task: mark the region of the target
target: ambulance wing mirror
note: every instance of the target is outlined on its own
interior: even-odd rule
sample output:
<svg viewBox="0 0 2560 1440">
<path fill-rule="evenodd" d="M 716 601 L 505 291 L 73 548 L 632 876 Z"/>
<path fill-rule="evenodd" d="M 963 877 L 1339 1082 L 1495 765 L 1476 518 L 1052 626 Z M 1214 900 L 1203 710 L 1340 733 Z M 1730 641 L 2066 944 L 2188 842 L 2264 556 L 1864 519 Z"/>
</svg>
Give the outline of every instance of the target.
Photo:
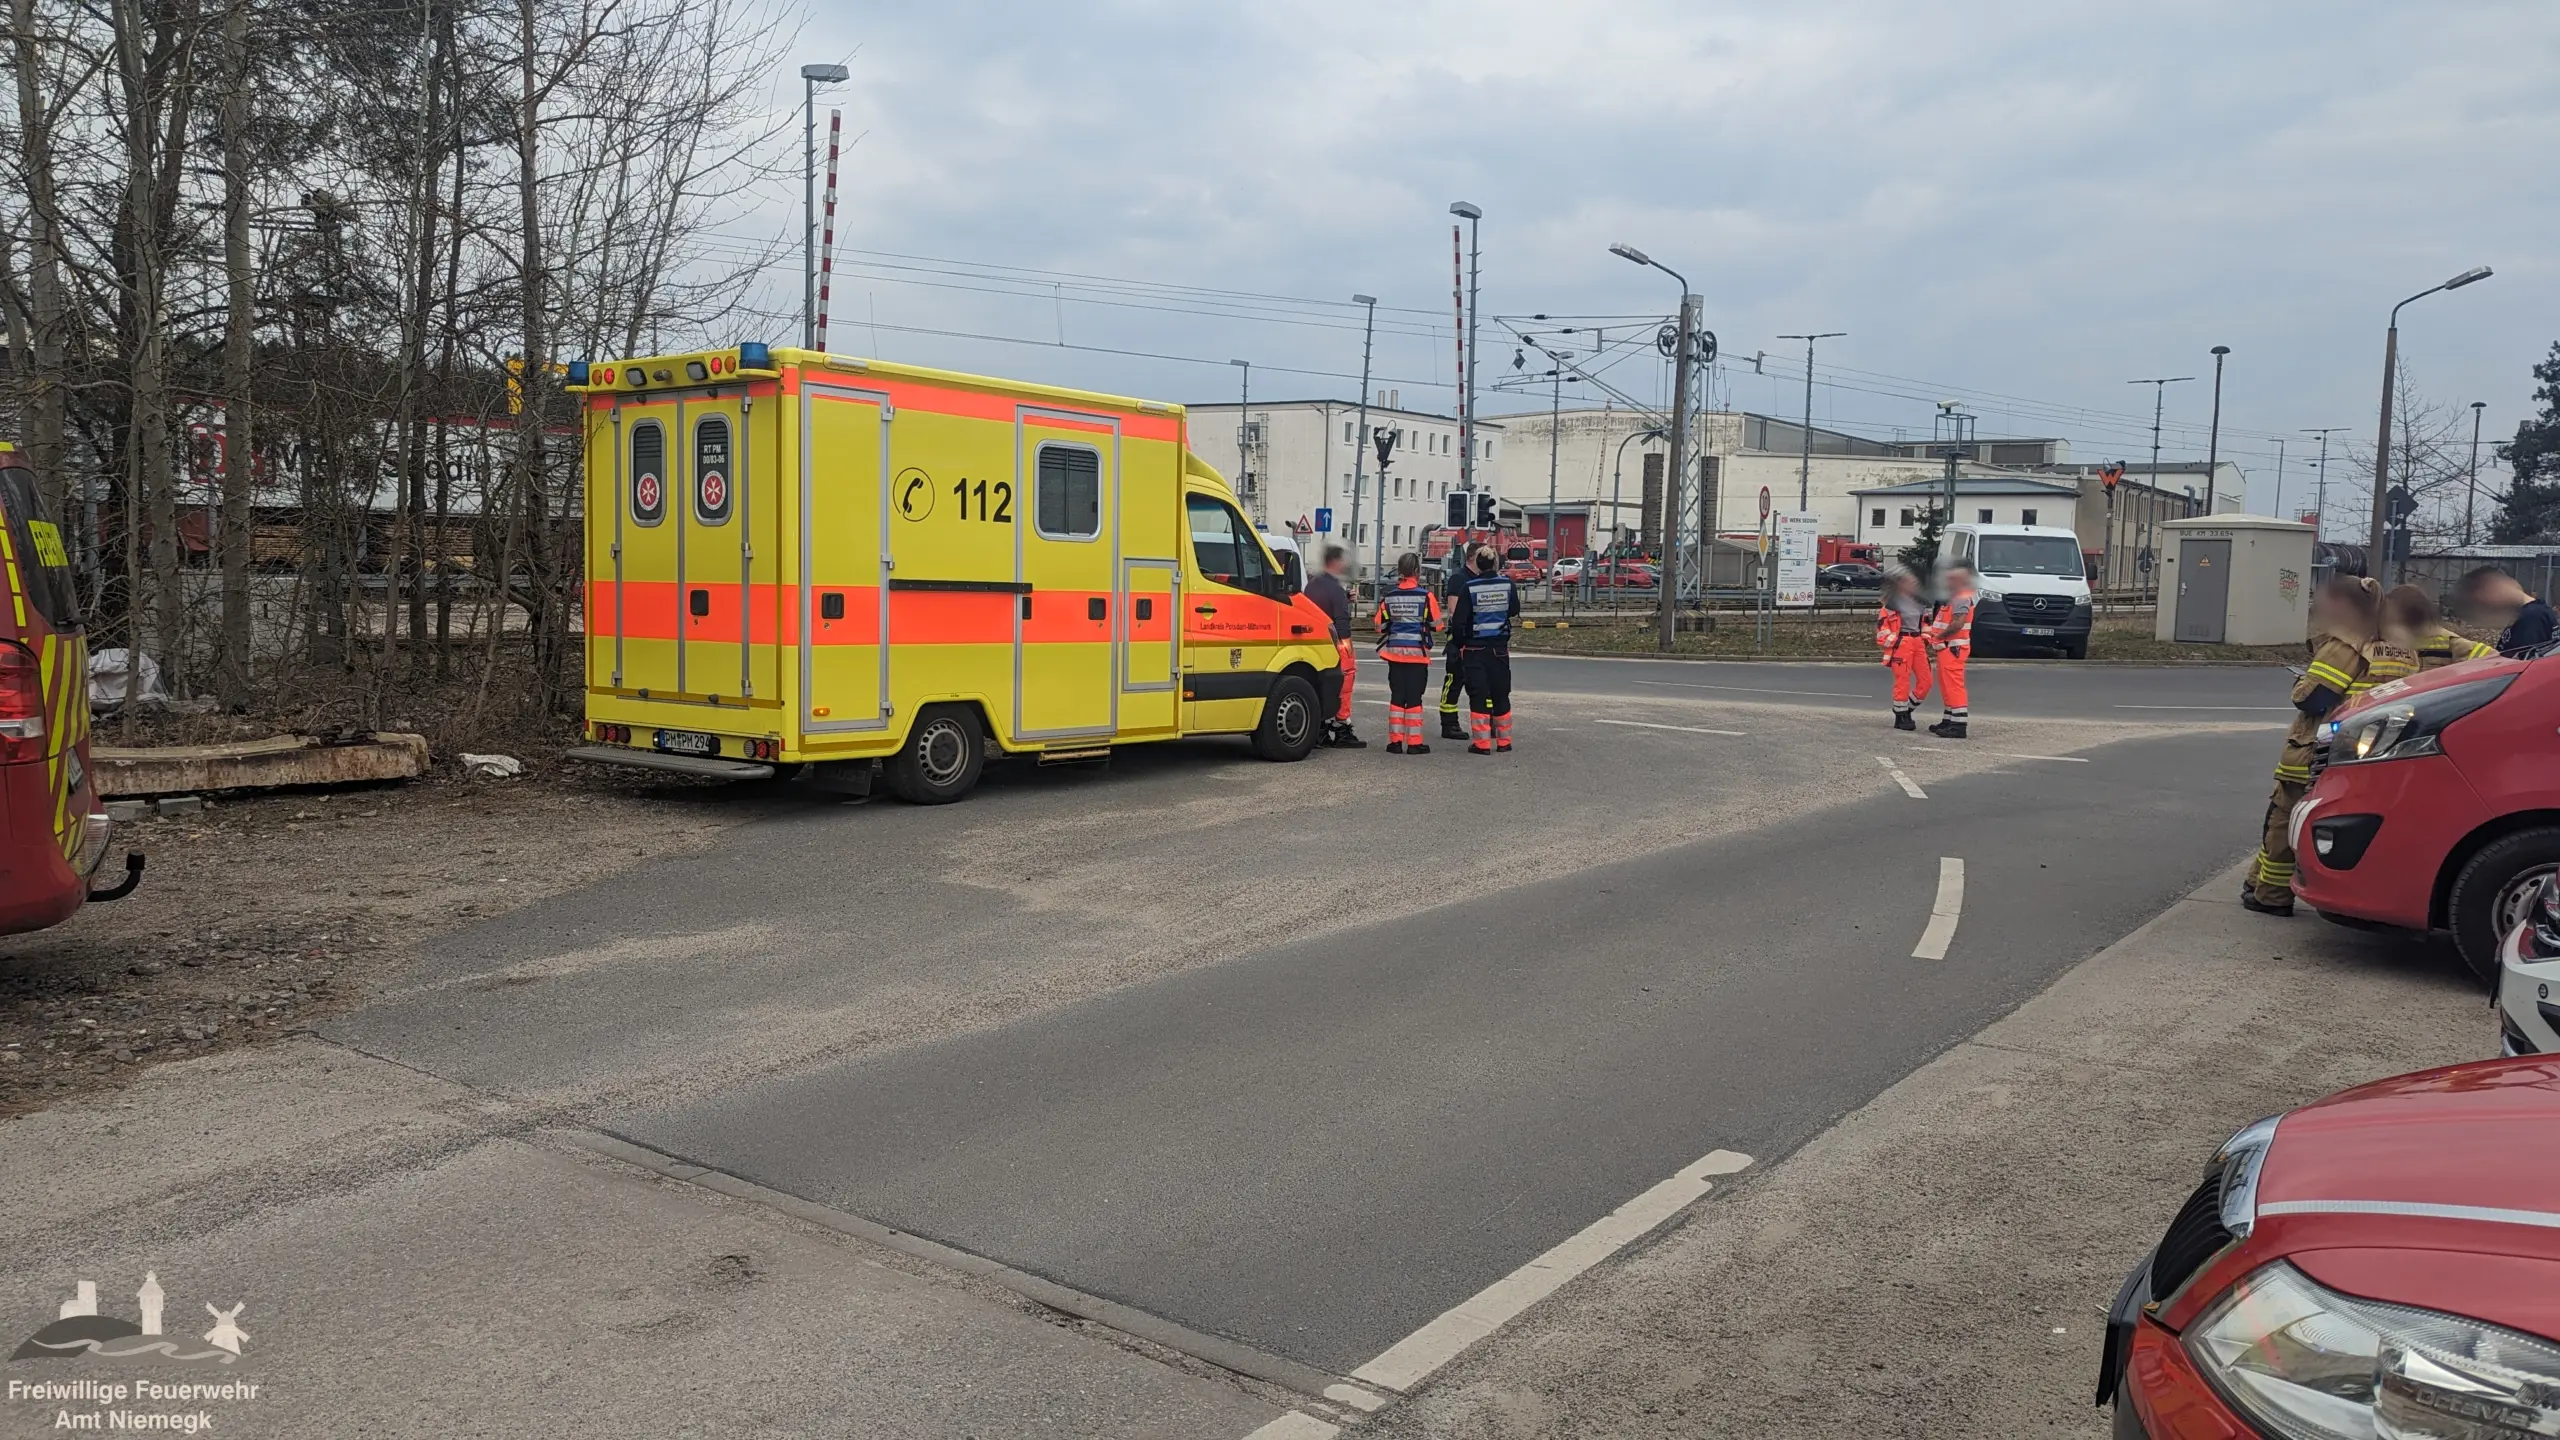
<svg viewBox="0 0 2560 1440">
<path fill-rule="evenodd" d="M 1285 585 L 1285 592 L 1280 598 L 1294 597 L 1304 591 L 1303 556 L 1297 551 L 1282 552 L 1277 558 L 1280 564 L 1281 578 Z"/>
</svg>

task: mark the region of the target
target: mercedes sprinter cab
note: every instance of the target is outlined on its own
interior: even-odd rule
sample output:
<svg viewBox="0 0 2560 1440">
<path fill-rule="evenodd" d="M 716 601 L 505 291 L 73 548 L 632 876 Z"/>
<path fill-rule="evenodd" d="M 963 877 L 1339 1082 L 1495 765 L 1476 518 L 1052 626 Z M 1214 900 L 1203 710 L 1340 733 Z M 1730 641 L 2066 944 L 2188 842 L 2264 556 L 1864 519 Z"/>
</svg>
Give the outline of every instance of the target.
<svg viewBox="0 0 2560 1440">
<path fill-rule="evenodd" d="M 2025 647 L 2052 647 L 2074 660 L 2086 657 L 2092 622 L 2092 602 L 2078 537 L 2073 530 L 2053 527 L 1973 523 L 1949 526 L 1940 544 L 1944 564 L 1967 566 L 1978 576 L 1979 596 L 1972 629 L 1975 654 L 1997 654 Z"/>
</svg>

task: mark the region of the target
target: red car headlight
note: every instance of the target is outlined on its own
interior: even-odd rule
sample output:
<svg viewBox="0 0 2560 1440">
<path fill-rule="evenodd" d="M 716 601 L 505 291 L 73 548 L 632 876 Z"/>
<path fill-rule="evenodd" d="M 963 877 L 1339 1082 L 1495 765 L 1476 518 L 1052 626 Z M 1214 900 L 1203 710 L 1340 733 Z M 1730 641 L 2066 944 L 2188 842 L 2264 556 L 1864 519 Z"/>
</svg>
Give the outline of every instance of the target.
<svg viewBox="0 0 2560 1440">
<path fill-rule="evenodd" d="M 2239 1412 L 2280 1440 L 2496 1440 L 2560 1434 L 2560 1345 L 2458 1316 L 2344 1296 L 2319 1285 L 2289 1264 L 2277 1260 L 2242 1279 L 2187 1329 L 2182 1341 L 2201 1371 Z"/>
</svg>

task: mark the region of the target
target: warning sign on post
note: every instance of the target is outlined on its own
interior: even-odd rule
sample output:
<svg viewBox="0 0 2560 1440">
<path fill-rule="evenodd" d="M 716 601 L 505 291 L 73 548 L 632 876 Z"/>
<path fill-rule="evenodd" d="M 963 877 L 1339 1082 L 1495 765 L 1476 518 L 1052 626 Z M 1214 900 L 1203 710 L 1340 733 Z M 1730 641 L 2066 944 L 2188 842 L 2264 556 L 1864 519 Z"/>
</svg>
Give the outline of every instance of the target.
<svg viewBox="0 0 2560 1440">
<path fill-rule="evenodd" d="M 1775 602 L 1781 608 L 1813 608 L 1817 593 L 1820 516 L 1813 512 L 1780 512 L 1776 517 L 1776 541 Z"/>
</svg>

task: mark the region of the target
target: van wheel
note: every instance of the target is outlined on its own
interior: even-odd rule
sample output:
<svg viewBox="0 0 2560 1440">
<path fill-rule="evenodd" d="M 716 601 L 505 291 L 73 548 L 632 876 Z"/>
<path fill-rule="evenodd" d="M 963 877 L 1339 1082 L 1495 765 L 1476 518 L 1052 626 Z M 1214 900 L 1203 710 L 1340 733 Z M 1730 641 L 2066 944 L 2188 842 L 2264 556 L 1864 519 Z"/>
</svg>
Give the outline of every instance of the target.
<svg viewBox="0 0 2560 1440">
<path fill-rule="evenodd" d="M 1314 687 L 1301 676 L 1282 676 L 1271 693 L 1253 738 L 1256 753 L 1268 761 L 1292 762 L 1304 759 L 1314 749 L 1317 737 L 1317 697 Z"/>
<path fill-rule="evenodd" d="M 2560 872 L 2560 829 L 2534 829 L 2502 838 L 2481 850 L 2463 867 L 2453 884 L 2448 901 L 2448 921 L 2459 953 L 2476 976 L 2494 986 L 2498 978 L 2500 945 L 2506 935 L 2528 919 L 2545 886 Z"/>
<path fill-rule="evenodd" d="M 977 715 L 967 705 L 932 705 L 921 711 L 901 749 L 888 760 L 885 770 L 888 786 L 899 799 L 919 805 L 947 804 L 962 799 L 974 789 L 983 772 L 985 753 L 983 734 Z"/>
</svg>

